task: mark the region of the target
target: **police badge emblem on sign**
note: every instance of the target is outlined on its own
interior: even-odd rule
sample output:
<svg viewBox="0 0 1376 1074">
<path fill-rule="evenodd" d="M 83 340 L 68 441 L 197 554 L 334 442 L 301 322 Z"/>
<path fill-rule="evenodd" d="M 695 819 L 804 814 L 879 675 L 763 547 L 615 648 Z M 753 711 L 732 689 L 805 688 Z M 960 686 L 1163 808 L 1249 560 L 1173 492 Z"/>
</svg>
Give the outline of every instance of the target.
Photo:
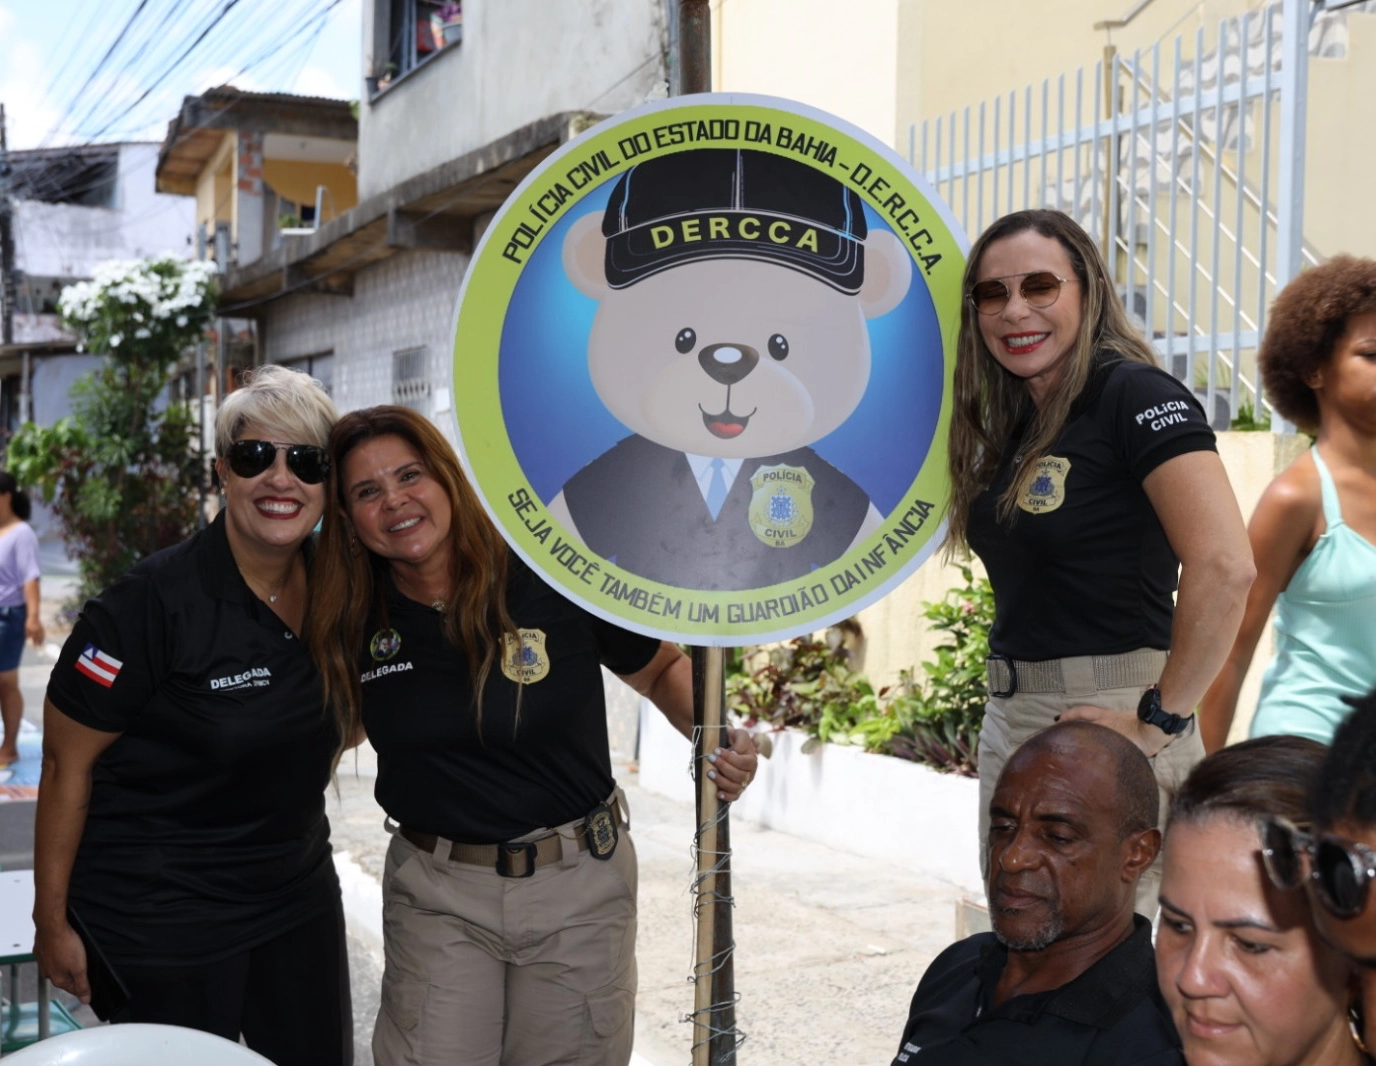
<svg viewBox="0 0 1376 1074">
<path fill-rule="evenodd" d="M 1065 500 L 1065 483 L 1072 465 L 1067 458 L 1052 456 L 1043 456 L 1038 462 L 1022 489 L 1018 498 L 1019 507 L 1028 513 L 1039 514 L 1052 512 L 1059 508 Z"/>
<path fill-rule="evenodd" d="M 811 497 L 815 482 L 805 468 L 780 465 L 764 465 L 759 467 L 751 478 L 752 494 L 748 514 L 751 530 L 760 541 L 772 547 L 781 548 L 791 547 L 804 539 L 812 528 L 814 517 Z"/>
<path fill-rule="evenodd" d="M 519 639 L 508 634 L 504 640 L 504 652 L 502 662 L 502 673 L 510 680 L 526 686 L 543 680 L 550 672 L 550 662 L 546 648 L 546 633 L 540 629 L 518 629 Z"/>
</svg>

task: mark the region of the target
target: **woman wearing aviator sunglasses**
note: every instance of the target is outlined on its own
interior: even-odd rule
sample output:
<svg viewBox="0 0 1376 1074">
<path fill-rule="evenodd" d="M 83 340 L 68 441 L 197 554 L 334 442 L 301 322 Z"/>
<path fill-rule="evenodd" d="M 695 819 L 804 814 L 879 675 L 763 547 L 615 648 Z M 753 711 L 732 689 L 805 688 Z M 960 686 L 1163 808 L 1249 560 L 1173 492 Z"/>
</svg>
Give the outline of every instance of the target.
<svg viewBox="0 0 1376 1074">
<path fill-rule="evenodd" d="M 1202 409 L 1187 388 L 1156 366 L 1153 351 L 1130 324 L 1095 243 L 1073 220 L 1058 211 L 1030 210 L 1001 218 L 975 242 L 967 264 L 948 459 L 952 487 L 947 548 L 977 553 L 990 575 L 997 615 L 990 633 L 989 699 L 979 745 L 982 828 L 995 782 L 1007 758 L 1028 737 L 1062 717 L 1105 723 L 1136 742 L 1153 761 L 1164 802 L 1202 752 L 1191 713 L 1227 653 L 1253 572 L 1242 519 Z M 1154 914 L 1158 863 L 1139 885 L 1139 910 Z M 1179 608 L 1172 606 L 1179 569 Z"/>
<path fill-rule="evenodd" d="M 150 557 L 86 605 L 52 673 L 45 705 L 43 759 L 35 843 L 35 951 L 41 972 L 112 1020 L 183 1025 L 238 1039 L 279 1064 L 347 1064 L 352 1062 L 352 1023 L 339 884 L 333 867 L 323 800 L 338 739 L 301 633 L 307 607 L 307 541 L 323 510 L 328 462 L 323 450 L 337 413 L 319 383 L 298 372 L 267 365 L 224 400 L 216 419 L 216 468 L 225 506 L 205 531 Z M 69 913 L 83 924 L 93 951 L 69 925 Z M 125 995 L 99 972 L 112 966 Z"/>
</svg>

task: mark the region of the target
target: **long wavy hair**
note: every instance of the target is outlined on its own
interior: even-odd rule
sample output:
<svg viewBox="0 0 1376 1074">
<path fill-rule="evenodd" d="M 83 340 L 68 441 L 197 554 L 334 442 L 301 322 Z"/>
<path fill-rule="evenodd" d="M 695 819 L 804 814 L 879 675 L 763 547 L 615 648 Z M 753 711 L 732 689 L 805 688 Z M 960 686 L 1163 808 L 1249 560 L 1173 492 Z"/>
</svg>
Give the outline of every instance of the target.
<svg viewBox="0 0 1376 1074">
<path fill-rule="evenodd" d="M 980 278 L 982 256 L 992 243 L 1030 230 L 1058 242 L 1067 253 L 1080 286 L 1082 319 L 1062 377 L 1040 407 L 1034 407 L 1024 382 L 1003 368 L 985 345 L 979 326 L 979 315 L 967 298 L 963 304 L 958 340 L 948 461 L 951 486 L 946 553 L 968 551 L 967 535 L 971 504 L 993 482 L 1017 425 L 1031 412 L 1030 426 L 1018 447 L 1022 456 L 997 507 L 996 518 L 1007 523 L 1016 507 L 1019 491 L 1030 478 L 1038 462 L 1063 431 L 1072 405 L 1086 385 L 1095 355 L 1106 355 L 1158 365 L 1154 352 L 1130 322 L 1095 241 L 1069 216 L 1059 211 L 1039 209 L 1012 213 L 996 221 L 973 243 L 962 288 L 965 296 Z M 1072 297 L 1064 289 L 1058 302 Z"/>
<path fill-rule="evenodd" d="M 467 479 L 452 446 L 428 420 L 408 408 L 386 405 L 346 413 L 335 426 L 328 446 L 333 465 L 314 573 L 307 634 L 312 654 L 322 676 L 326 708 L 334 713 L 341 734 L 335 765 L 347 744 L 354 741 L 361 727 L 360 655 L 368 625 L 387 626 L 386 585 L 390 570 L 388 561 L 361 545 L 348 518 L 345 479 L 346 460 L 353 451 L 378 437 L 395 435 L 411 446 L 432 476 L 445 489 L 451 508 L 451 577 L 442 615 L 445 640 L 467 655 L 473 686 L 475 717 L 481 727 L 482 696 L 489 673 L 502 654 L 503 638 L 517 634 L 505 604 L 510 552 Z"/>
</svg>

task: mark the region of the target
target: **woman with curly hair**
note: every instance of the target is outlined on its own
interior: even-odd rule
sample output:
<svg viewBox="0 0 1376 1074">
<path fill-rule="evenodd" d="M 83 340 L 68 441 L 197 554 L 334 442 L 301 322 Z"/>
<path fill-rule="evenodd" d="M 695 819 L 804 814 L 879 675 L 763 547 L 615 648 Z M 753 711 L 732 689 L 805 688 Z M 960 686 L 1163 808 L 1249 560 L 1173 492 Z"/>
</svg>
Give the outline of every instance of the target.
<svg viewBox="0 0 1376 1074">
<path fill-rule="evenodd" d="M 1271 405 L 1300 428 L 1316 434 L 1316 444 L 1271 482 L 1259 501 L 1248 530 L 1258 572 L 1232 652 L 1200 708 L 1205 750 L 1216 750 L 1226 742 L 1242 684 L 1258 640 L 1275 605 L 1276 654 L 1264 677 L 1251 736 L 1291 733 L 1328 743 L 1349 708 L 1344 699 L 1362 696 L 1376 686 L 1376 430 L 1376 261 L 1341 255 L 1295 279 L 1276 300 L 1258 358 Z"/>
<path fill-rule="evenodd" d="M 1151 759 L 1164 804 L 1202 752 L 1192 713 L 1227 652 L 1253 574 L 1243 521 L 1203 410 L 1188 388 L 1156 365 L 1152 349 L 1130 323 L 1094 241 L 1067 214 L 1032 209 L 1000 218 L 975 242 L 968 262 L 958 347 L 948 465 L 952 484 L 948 547 L 973 549 L 987 568 L 995 596 L 985 718 L 978 747 L 983 845 L 993 787 L 1006 760 L 1022 742 L 1059 719 L 1084 719 L 1104 724 L 1132 740 Z M 1154 914 L 1159 864 L 1139 884 L 1138 909 Z"/>
</svg>

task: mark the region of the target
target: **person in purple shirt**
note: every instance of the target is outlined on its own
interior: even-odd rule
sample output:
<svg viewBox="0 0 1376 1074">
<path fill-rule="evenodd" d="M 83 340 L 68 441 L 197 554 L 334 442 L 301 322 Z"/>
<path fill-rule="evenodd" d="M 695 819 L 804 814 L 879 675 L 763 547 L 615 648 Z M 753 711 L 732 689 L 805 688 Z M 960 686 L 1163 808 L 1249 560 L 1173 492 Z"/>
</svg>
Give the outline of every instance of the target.
<svg viewBox="0 0 1376 1074">
<path fill-rule="evenodd" d="M 46 635 L 40 618 L 40 573 L 36 535 L 27 522 L 31 513 L 30 499 L 9 472 L 0 471 L 0 719 L 3 723 L 3 741 L 0 745 L 0 771 L 7 770 L 19 757 L 17 741 L 23 714 L 23 699 L 18 680 L 18 667 L 26 638 L 36 646 L 41 646 Z"/>
</svg>

